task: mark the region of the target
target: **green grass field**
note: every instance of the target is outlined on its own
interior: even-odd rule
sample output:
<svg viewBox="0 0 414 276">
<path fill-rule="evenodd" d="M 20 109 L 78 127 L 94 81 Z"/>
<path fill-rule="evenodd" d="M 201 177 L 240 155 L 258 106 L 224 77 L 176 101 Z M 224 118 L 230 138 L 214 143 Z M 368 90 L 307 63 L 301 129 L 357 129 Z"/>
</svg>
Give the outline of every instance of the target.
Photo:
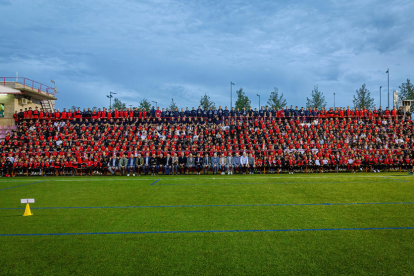
<svg viewBox="0 0 414 276">
<path fill-rule="evenodd" d="M 126 275 L 378 275 L 414 275 L 414 177 L 403 173 L 360 174 L 334 174 L 174 176 L 44 178 L 40 177 L 0 179 L 0 275 Z M 30 205 L 34 216 L 22 217 L 25 205 L 20 203 L 21 198 L 35 198 L 36 203 Z M 15 235 L 20 234 L 57 234 L 63 235 Z"/>
</svg>

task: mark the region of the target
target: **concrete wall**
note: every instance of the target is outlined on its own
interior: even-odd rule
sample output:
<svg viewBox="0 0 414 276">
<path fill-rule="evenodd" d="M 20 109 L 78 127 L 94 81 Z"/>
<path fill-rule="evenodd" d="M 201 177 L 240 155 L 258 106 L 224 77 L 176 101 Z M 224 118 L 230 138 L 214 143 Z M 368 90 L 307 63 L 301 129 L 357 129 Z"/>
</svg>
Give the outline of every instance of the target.
<svg viewBox="0 0 414 276">
<path fill-rule="evenodd" d="M 5 107 L 4 118 L 0 118 L 0 125 L 14 125 L 14 123 L 13 116 L 15 111 L 20 112 L 20 108 L 21 109 L 25 110 L 25 108 L 29 109 L 29 107 L 31 107 L 33 111 L 37 106 L 40 110 L 42 107 L 41 102 L 37 100 L 33 99 L 33 102 L 29 104 L 23 105 L 21 105 L 19 100 L 18 97 L 22 97 L 20 95 L 8 94 L 0 94 L 0 103 L 3 103 Z"/>
<path fill-rule="evenodd" d="M 0 125 L 11 125 L 12 122 L 14 125 L 14 121 L 9 119 L 14 117 L 13 116 L 15 108 L 15 95 L 13 94 L 0 94 L 0 103 L 4 104 L 4 109 L 5 107 L 4 114 L 4 118 L 1 118 L 0 121 Z"/>
<path fill-rule="evenodd" d="M 19 99 L 17 98 L 15 98 L 14 101 L 15 102 L 14 107 L 19 113 L 22 108 L 24 112 L 25 108 L 29 109 L 29 107 L 31 107 L 33 111 L 37 105 L 39 111 L 42 107 L 41 102 L 38 100 L 33 99 L 31 103 L 25 105 L 21 105 Z M 14 115 L 14 110 L 13 113 Z"/>
</svg>

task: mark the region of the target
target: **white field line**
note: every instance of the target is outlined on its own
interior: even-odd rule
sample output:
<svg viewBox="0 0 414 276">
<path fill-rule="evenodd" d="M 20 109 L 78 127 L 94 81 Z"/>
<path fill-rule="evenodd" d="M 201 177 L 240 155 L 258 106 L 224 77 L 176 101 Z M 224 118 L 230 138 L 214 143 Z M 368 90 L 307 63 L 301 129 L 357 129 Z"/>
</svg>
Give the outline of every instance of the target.
<svg viewBox="0 0 414 276">
<path fill-rule="evenodd" d="M 218 177 L 204 178 L 200 178 L 196 176 L 182 177 L 173 177 L 165 178 L 161 176 L 161 178 L 153 177 L 155 178 L 142 178 L 138 177 L 124 178 L 84 178 L 62 179 L 58 179 L 38 178 L 10 179 L 4 180 L 0 180 L 0 184 L 1 183 L 24 182 L 37 181 L 43 180 L 57 182 L 68 182 L 91 181 L 155 181 L 160 179 L 160 181 L 167 180 L 167 181 L 184 179 L 188 180 L 191 179 L 207 179 L 205 180 L 212 179 L 214 180 L 219 179 L 233 180 L 232 179 L 256 180 L 260 181 L 262 179 L 325 179 L 329 178 L 333 179 L 337 179 L 338 176 L 291 176 L 286 175 L 286 176 L 259 177 L 252 178 L 248 177 Z M 392 175 L 388 176 L 381 176 L 377 175 L 373 176 L 361 176 L 353 175 L 352 178 L 380 178 L 393 177 Z M 347 177 L 346 175 L 338 177 L 342 179 Z"/>
<path fill-rule="evenodd" d="M 4 183 L 23 182 L 39 181 L 54 182 L 63 182 L 82 181 L 119 181 L 117 180 L 126 181 L 139 181 L 152 180 L 154 181 L 158 179 L 142 179 L 138 178 L 124 179 L 112 179 L 108 178 L 108 179 L 103 178 L 97 179 L 80 178 L 68 179 L 50 179 L 46 178 L 30 178 L 20 179 L 16 179 L 5 181 L 0 180 L 0 183 Z"/>
</svg>

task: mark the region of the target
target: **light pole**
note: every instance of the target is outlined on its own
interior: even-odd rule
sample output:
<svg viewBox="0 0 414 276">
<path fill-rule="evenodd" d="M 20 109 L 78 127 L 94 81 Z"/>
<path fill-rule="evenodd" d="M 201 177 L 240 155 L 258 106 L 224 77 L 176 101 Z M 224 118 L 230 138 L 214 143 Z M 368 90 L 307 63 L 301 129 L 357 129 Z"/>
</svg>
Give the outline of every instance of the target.
<svg viewBox="0 0 414 276">
<path fill-rule="evenodd" d="M 382 86 L 380 86 L 380 108 L 381 106 L 381 92 Z"/>
<path fill-rule="evenodd" d="M 51 80 L 51 83 L 55 84 L 54 85 L 54 93 L 56 93 L 56 88 L 55 81 Z"/>
<path fill-rule="evenodd" d="M 231 90 L 230 97 L 231 95 L 230 99 L 231 97 L 230 102 L 230 111 L 232 108 L 232 86 L 235 85 L 231 80 L 230 86 L 231 84 Z"/>
<path fill-rule="evenodd" d="M 255 94 L 259 97 L 259 111 L 260 109 L 260 95 L 259 94 Z"/>
<path fill-rule="evenodd" d="M 388 76 L 388 110 L 389 108 L 389 70 L 388 68 L 386 72 Z"/>
<path fill-rule="evenodd" d="M 111 102 L 111 98 L 112 100 L 113 95 L 117 94 L 117 93 L 110 91 L 110 95 L 107 95 L 107 96 L 110 100 L 110 105 L 109 109 L 113 108 L 112 107 Z"/>
<path fill-rule="evenodd" d="M 151 101 L 156 104 L 156 109 L 158 106 L 157 105 L 157 101 Z"/>
<path fill-rule="evenodd" d="M 334 97 L 334 111 L 335 109 L 335 97 L 336 93 L 333 93 Z"/>
</svg>

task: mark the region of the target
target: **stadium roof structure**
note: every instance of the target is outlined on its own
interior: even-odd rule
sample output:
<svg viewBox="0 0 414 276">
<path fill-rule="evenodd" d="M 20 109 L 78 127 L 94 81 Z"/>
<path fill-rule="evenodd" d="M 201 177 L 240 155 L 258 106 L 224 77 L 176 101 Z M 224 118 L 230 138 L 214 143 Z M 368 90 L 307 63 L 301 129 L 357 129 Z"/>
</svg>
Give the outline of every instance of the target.
<svg viewBox="0 0 414 276">
<path fill-rule="evenodd" d="M 27 78 L 19 77 L 0 77 L 0 94 L 24 94 L 38 100 L 58 100 L 55 96 L 55 88 L 40 83 Z"/>
<path fill-rule="evenodd" d="M 19 90 L 17 90 L 13 88 L 8 87 L 3 85 L 3 83 L 1 83 L 0 86 L 0 94 L 24 94 Z"/>
</svg>

